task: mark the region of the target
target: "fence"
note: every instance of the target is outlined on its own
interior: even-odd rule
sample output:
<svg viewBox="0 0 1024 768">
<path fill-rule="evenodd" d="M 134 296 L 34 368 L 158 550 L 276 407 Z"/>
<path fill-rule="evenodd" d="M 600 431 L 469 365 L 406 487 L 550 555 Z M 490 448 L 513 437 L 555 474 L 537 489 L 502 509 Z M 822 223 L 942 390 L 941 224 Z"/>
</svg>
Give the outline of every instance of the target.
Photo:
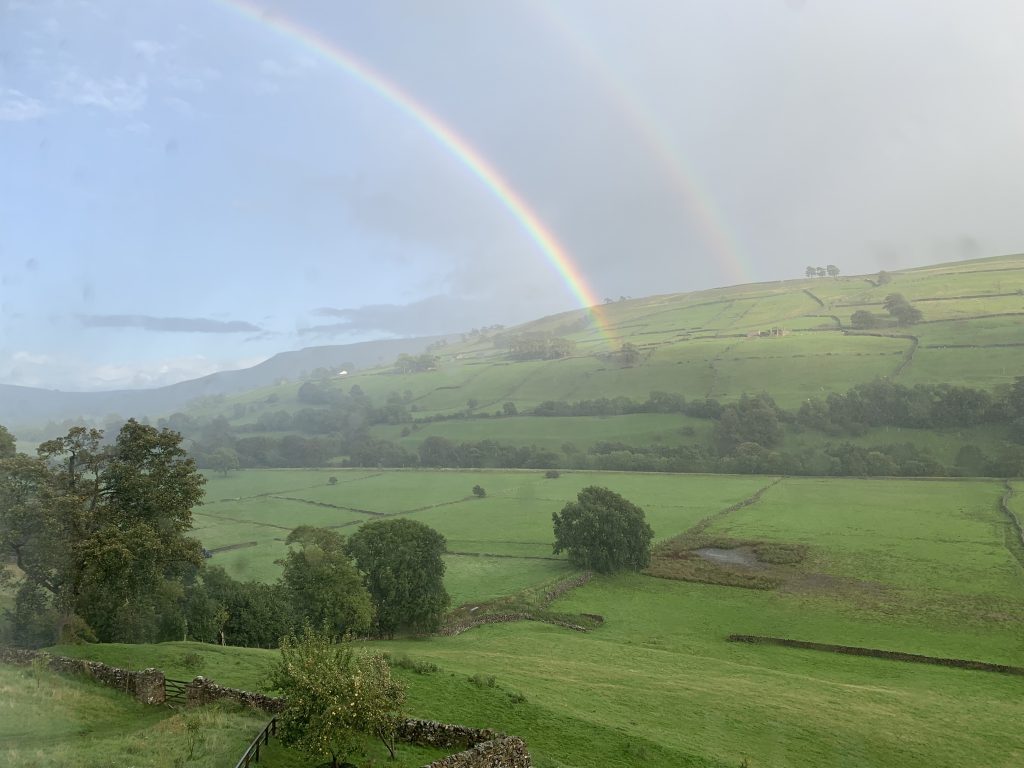
<svg viewBox="0 0 1024 768">
<path fill-rule="evenodd" d="M 251 762 L 259 762 L 261 746 L 269 745 L 269 738 L 276 735 L 276 728 L 277 720 L 276 717 L 272 719 L 250 744 L 245 752 L 236 764 L 235 768 L 249 768 Z"/>
</svg>

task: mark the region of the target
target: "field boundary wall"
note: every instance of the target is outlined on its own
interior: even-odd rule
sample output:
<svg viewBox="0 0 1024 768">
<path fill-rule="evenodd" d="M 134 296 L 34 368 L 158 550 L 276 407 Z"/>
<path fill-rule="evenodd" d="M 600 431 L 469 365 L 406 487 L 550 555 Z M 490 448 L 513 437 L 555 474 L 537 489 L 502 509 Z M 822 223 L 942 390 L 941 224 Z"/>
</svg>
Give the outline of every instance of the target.
<svg viewBox="0 0 1024 768">
<path fill-rule="evenodd" d="M 1024 667 L 991 663 L 973 660 L 937 657 L 878 649 L 811 642 L 778 637 L 734 634 L 727 637 L 727 641 L 761 645 L 769 645 L 868 657 L 907 662 L 929 664 L 969 670 L 987 671 L 1024 676 Z"/>
<path fill-rule="evenodd" d="M 40 651 L 16 649 L 2 647 L 0 651 L 0 662 L 20 666 L 31 666 L 40 663 L 56 673 L 74 676 L 84 676 L 102 685 L 119 690 L 146 704 L 161 704 L 165 702 L 165 676 L 161 670 L 152 668 L 136 671 L 113 667 L 100 662 L 53 655 Z"/>
<path fill-rule="evenodd" d="M 403 742 L 446 749 L 455 748 L 464 750 L 433 762 L 423 768 L 532 768 L 531 758 L 523 739 L 493 730 L 410 718 L 400 722 L 396 737 Z M 162 670 L 152 668 L 136 671 L 111 666 L 100 662 L 54 655 L 41 651 L 0 647 L 0 663 L 28 667 L 40 662 L 56 673 L 74 676 L 85 676 L 100 684 L 120 690 L 147 704 L 158 705 L 165 703 L 165 676 Z M 275 714 L 284 709 L 284 698 L 219 685 L 199 675 L 187 686 L 186 705 L 192 707 L 220 701 L 226 701 Z"/>
<path fill-rule="evenodd" d="M 1005 480 L 1004 483 L 1005 490 L 999 501 L 999 506 L 1000 510 L 1006 517 L 1010 525 L 1016 534 L 1018 541 L 1011 545 L 1007 544 L 1011 553 L 1024 569 L 1024 529 L 1021 524 L 1020 520 L 1009 506 L 1009 500 L 1014 496 L 1014 490 L 1009 480 Z"/>
</svg>

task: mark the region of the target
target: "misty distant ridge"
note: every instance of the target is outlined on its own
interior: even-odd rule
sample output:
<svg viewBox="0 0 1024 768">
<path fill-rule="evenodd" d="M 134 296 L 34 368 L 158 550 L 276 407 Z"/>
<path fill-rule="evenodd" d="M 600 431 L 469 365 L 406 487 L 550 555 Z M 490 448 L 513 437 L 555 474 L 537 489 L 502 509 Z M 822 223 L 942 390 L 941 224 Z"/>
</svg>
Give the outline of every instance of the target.
<svg viewBox="0 0 1024 768">
<path fill-rule="evenodd" d="M 269 386 L 282 379 L 295 379 L 318 368 L 333 368 L 345 362 L 359 369 L 390 363 L 401 353 L 420 354 L 431 344 L 447 337 L 426 337 L 359 342 L 351 344 L 318 346 L 283 352 L 249 368 L 217 372 L 198 378 L 150 389 L 130 389 L 84 392 L 64 391 L 4 384 L 0 384 L 0 423 L 13 428 L 41 425 L 48 421 L 59 421 L 70 418 L 101 418 L 109 414 L 159 416 L 181 409 L 190 401 L 200 397 L 228 394 Z"/>
</svg>

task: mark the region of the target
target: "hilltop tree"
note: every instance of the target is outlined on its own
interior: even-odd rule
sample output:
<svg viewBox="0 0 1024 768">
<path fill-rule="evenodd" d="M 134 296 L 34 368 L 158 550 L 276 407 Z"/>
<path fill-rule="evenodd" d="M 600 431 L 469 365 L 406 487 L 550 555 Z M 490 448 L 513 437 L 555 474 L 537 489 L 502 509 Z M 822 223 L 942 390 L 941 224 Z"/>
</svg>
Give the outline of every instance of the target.
<svg viewBox="0 0 1024 768">
<path fill-rule="evenodd" d="M 576 501 L 567 503 L 560 513 L 553 513 L 554 542 L 553 553 L 568 552 L 569 560 L 576 566 L 591 569 L 601 573 L 609 573 L 620 570 L 640 570 L 648 565 L 650 558 L 650 549 L 653 532 L 647 523 L 642 509 L 611 490 L 596 486 L 589 486 L 579 492 Z"/>
<path fill-rule="evenodd" d="M 817 269 L 813 266 L 807 266 L 805 270 L 805 276 L 808 278 L 814 278 L 817 274 Z"/>
<path fill-rule="evenodd" d="M 162 614 L 171 607 L 174 584 L 203 561 L 199 542 L 186 536 L 192 525 L 191 510 L 202 499 L 204 478 L 181 446 L 180 434 L 129 421 L 121 429 L 113 445 L 104 445 L 102 430 L 73 427 L 66 436 L 40 444 L 37 459 L 22 455 L 0 461 L 0 548 L 10 556 L 23 574 L 15 599 L 15 635 L 26 644 L 54 642 L 63 626 L 83 627 L 102 641 L 144 641 L 158 638 Z"/>
<path fill-rule="evenodd" d="M 816 276 L 820 278 L 821 278 L 825 277 L 827 273 L 825 268 L 821 267 L 817 267 L 816 270 Z"/>
<path fill-rule="evenodd" d="M 839 268 L 832 264 L 826 265 L 826 272 L 830 277 L 837 278 L 840 272 Z"/>
<path fill-rule="evenodd" d="M 391 519 L 366 523 L 348 539 L 347 550 L 355 559 L 359 569 L 365 573 L 366 584 L 374 601 L 377 617 L 377 627 L 381 634 L 390 637 L 397 631 L 430 632 L 437 628 L 450 601 L 443 582 L 445 567 L 442 557 L 446 548 L 445 537 L 425 524 L 410 519 Z"/>
</svg>

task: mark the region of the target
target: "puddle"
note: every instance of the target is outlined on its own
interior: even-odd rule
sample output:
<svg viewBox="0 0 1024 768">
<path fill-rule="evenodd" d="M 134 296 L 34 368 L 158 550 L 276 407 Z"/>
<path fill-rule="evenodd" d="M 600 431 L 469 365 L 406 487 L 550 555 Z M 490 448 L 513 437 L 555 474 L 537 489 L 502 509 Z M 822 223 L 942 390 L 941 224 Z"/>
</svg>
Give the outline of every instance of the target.
<svg viewBox="0 0 1024 768">
<path fill-rule="evenodd" d="M 764 564 L 759 561 L 753 550 L 749 547 L 740 547 L 729 549 L 706 547 L 695 550 L 695 554 L 712 562 L 756 568 L 765 568 Z"/>
</svg>

